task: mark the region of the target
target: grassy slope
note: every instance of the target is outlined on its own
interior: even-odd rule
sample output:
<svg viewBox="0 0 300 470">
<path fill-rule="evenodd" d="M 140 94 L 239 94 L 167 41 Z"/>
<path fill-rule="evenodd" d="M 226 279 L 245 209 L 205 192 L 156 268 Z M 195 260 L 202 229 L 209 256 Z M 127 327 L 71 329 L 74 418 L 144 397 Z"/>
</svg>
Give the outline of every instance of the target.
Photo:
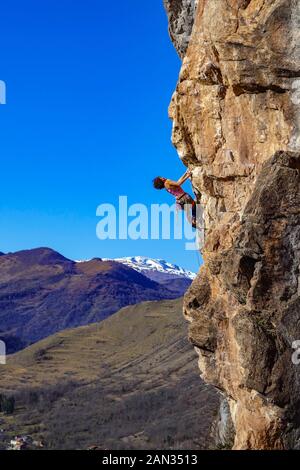
<svg viewBox="0 0 300 470">
<path fill-rule="evenodd" d="M 196 355 L 187 339 L 187 327 L 182 315 L 182 300 L 149 302 L 125 308 L 101 323 L 61 332 L 10 357 L 8 365 L 0 367 L 0 393 L 11 391 L 18 397 L 15 416 L 7 418 L 0 415 L 1 427 L 7 430 L 7 436 L 21 432 L 44 438 L 49 448 L 85 448 L 93 444 L 109 449 L 150 448 L 202 448 L 207 446 L 208 430 L 218 402 L 215 392 L 203 384 L 199 376 Z"/>
</svg>

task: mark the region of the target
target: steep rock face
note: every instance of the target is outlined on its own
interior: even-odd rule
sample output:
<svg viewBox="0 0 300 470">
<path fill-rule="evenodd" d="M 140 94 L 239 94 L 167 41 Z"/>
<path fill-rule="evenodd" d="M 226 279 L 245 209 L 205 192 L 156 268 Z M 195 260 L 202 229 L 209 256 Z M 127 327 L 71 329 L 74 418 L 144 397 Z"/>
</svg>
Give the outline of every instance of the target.
<svg viewBox="0 0 300 470">
<path fill-rule="evenodd" d="M 204 208 L 205 242 L 203 250 L 204 266 L 185 297 L 184 312 L 190 323 L 190 338 L 199 355 L 199 365 L 204 379 L 221 390 L 227 398 L 235 431 L 234 449 L 299 448 L 299 398 L 300 394 L 299 367 L 292 362 L 293 342 L 300 339 L 299 276 L 300 252 L 300 39 L 300 3 L 296 0 L 199 0 L 192 34 L 182 67 L 177 88 L 170 106 L 170 115 L 173 120 L 173 141 L 183 162 L 192 170 L 195 193 Z"/>
<path fill-rule="evenodd" d="M 197 4 L 199 0 L 164 0 L 164 5 L 168 15 L 169 23 L 169 30 L 170 36 L 178 53 L 181 58 L 183 58 L 186 52 L 189 42 L 192 31 Z"/>
</svg>

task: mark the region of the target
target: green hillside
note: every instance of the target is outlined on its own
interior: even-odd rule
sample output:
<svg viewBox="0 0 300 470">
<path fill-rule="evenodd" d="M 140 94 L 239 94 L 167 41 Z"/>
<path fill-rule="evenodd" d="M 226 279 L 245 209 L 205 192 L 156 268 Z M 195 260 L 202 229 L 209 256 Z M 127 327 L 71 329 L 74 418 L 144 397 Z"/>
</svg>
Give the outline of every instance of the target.
<svg viewBox="0 0 300 470">
<path fill-rule="evenodd" d="M 169 301 L 149 302 L 125 308 L 101 323 L 61 332 L 10 357 L 7 365 L 0 367 L 0 393 L 13 394 L 16 398 L 16 412 L 11 416 L 0 415 L 0 428 L 5 429 L 0 437 L 4 443 L 11 435 L 26 434 L 45 441 L 47 448 L 86 448 L 94 444 L 106 449 L 173 448 L 202 448 L 208 446 L 210 425 L 217 408 L 218 398 L 215 392 L 201 381 L 197 364 L 197 357 L 187 338 L 187 326 L 182 314 L 182 299 Z"/>
</svg>

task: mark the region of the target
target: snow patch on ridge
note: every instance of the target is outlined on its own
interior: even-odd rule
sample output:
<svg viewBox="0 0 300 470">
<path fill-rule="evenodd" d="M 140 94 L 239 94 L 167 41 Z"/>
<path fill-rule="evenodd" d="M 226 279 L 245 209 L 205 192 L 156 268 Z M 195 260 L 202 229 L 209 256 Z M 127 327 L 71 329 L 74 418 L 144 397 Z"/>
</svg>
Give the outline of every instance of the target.
<svg viewBox="0 0 300 470">
<path fill-rule="evenodd" d="M 165 261 L 161 259 L 154 259 L 146 257 L 138 256 L 133 257 L 129 257 L 119 258 L 112 260 L 121 263 L 130 267 L 137 271 L 142 273 L 146 271 L 158 272 L 172 275 L 193 280 L 196 276 L 196 274 L 183 268 Z M 108 259 L 103 259 L 104 261 Z"/>
</svg>

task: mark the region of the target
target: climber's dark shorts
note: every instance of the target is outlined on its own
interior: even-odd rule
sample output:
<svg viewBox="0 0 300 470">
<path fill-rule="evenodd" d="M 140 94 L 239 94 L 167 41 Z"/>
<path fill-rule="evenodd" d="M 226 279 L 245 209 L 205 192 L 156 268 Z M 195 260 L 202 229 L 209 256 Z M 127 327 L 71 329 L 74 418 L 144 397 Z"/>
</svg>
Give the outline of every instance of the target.
<svg viewBox="0 0 300 470">
<path fill-rule="evenodd" d="M 192 197 L 187 193 L 185 193 L 185 194 L 176 200 L 177 205 L 179 206 L 181 210 L 183 210 L 185 209 L 185 205 L 190 205 L 192 209 L 192 212 L 196 214 L 196 203 Z"/>
<path fill-rule="evenodd" d="M 192 206 L 191 207 L 192 213 L 192 225 L 194 226 L 196 223 L 197 208 L 196 203 L 192 197 L 187 193 L 186 193 L 175 201 L 178 207 L 182 210 L 185 210 L 185 206 L 188 205 Z"/>
</svg>

